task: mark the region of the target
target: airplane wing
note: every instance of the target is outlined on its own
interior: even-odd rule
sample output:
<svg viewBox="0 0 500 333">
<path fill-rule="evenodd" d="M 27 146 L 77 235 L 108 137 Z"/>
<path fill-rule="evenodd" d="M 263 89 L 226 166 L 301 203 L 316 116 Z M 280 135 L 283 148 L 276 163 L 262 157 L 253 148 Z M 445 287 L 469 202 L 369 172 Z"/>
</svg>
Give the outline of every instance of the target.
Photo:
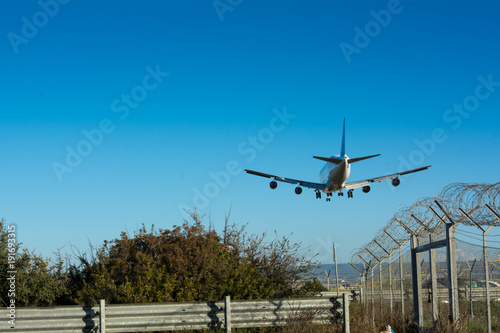
<svg viewBox="0 0 500 333">
<path fill-rule="evenodd" d="M 379 182 L 388 179 L 396 178 L 402 175 L 404 175 L 428 169 L 431 165 L 427 166 L 402 172 L 400 173 L 396 173 L 379 177 L 364 180 L 347 183 L 345 184 L 345 188 L 348 190 L 366 186 L 373 182 Z"/>
<path fill-rule="evenodd" d="M 288 178 L 278 176 L 246 169 L 245 170 L 246 172 L 253 175 L 274 179 L 274 180 L 292 184 L 297 184 L 304 187 L 316 189 L 320 190 L 324 190 L 326 185 L 325 184 L 310 182 Z"/>
</svg>

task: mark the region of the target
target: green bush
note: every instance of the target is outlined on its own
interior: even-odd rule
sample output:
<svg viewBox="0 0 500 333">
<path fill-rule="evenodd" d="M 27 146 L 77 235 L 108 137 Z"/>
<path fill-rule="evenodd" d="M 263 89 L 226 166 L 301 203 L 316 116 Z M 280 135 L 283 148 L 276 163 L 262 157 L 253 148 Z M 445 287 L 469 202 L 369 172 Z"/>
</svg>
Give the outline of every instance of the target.
<svg viewBox="0 0 500 333">
<path fill-rule="evenodd" d="M 16 234 L 8 231 L 15 231 L 16 226 L 7 226 L 3 218 L 0 222 L 0 281 L 6 281 L 10 277 L 15 276 L 15 288 L 12 290 L 9 283 L 0 283 L 0 294 L 4 303 L 10 302 L 11 299 L 15 300 L 16 307 L 37 306 L 51 306 L 59 304 L 69 293 L 67 286 L 68 276 L 63 267 L 64 263 L 60 256 L 55 264 L 51 264 L 50 259 L 43 259 L 40 255 L 30 252 L 26 249 L 21 249 L 21 243 L 13 242 L 16 238 L 8 236 Z M 16 250 L 12 252 L 8 252 L 9 248 Z M 14 271 L 17 273 L 9 273 L 9 271 Z"/>
<path fill-rule="evenodd" d="M 318 281 L 311 280 L 301 289 L 301 281 L 308 278 L 316 266 L 301 253 L 300 244 L 290 242 L 289 237 L 277 238 L 270 242 L 265 242 L 265 233 L 259 236 L 246 234 L 245 226 L 229 225 L 227 220 L 222 234 L 205 228 L 197 212 L 192 212 L 190 224 L 185 220 L 182 226 L 174 226 L 171 230 L 165 229 L 156 230 L 153 225 L 149 232 L 144 225 L 131 237 L 123 231 L 117 239 L 105 241 L 102 246 L 78 256 L 76 264 L 71 265 L 58 255 L 55 263 L 15 244 L 16 289 L 15 294 L 16 306 L 47 306 L 73 304 L 96 303 L 103 298 L 109 303 L 132 303 L 198 301 L 215 301 L 229 295 L 234 299 L 254 299 L 291 297 L 318 292 Z M 8 250 L 9 234 L 5 221 L 0 220 L 0 278 L 5 282 L 9 274 L 9 254 Z M 9 284 L 0 284 L 0 293 L 4 302 L 9 302 Z"/>
<path fill-rule="evenodd" d="M 304 293 L 309 294 L 316 294 L 323 291 L 328 291 L 328 289 L 324 287 L 322 283 L 315 277 L 314 278 L 305 282 L 302 289 Z"/>
<path fill-rule="evenodd" d="M 74 290 L 73 302 L 78 303 L 86 302 L 94 303 L 103 298 L 109 303 L 143 303 L 152 302 L 221 300 L 225 295 L 229 295 L 234 299 L 256 299 L 293 296 L 305 292 L 299 288 L 299 281 L 310 274 L 315 266 L 311 261 L 300 254 L 300 244 L 291 244 L 288 238 L 276 239 L 269 243 L 264 242 L 265 235 L 258 236 L 246 234 L 244 227 L 226 224 L 223 234 L 219 235 L 215 231 L 205 229 L 199 216 L 194 211 L 191 223 L 186 222 L 181 226 L 174 226 L 173 230 L 152 228 L 148 233 L 144 225 L 132 238 L 122 231 L 120 238 L 104 243 L 89 259 L 84 256 L 80 256 L 80 266 L 72 266 L 71 285 Z"/>
</svg>

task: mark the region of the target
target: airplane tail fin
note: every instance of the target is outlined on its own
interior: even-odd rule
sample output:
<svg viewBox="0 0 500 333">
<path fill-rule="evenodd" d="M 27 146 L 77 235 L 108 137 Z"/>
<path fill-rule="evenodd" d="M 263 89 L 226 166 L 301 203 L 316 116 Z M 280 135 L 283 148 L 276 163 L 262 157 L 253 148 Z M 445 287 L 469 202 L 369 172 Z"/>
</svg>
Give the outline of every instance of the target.
<svg viewBox="0 0 500 333">
<path fill-rule="evenodd" d="M 345 118 L 344 116 L 343 127 L 342 141 L 341 145 L 340 158 L 343 159 L 345 155 Z"/>
<path fill-rule="evenodd" d="M 313 156 L 313 158 L 338 165 L 339 164 L 344 160 L 345 154 L 345 116 L 344 118 L 343 127 L 342 140 L 341 147 L 340 156 L 333 156 L 328 158 L 326 157 Z M 347 161 L 349 163 L 353 163 L 367 159 L 375 157 L 380 156 L 380 154 L 375 154 L 377 155 L 373 155 L 355 158 L 348 158 Z"/>
</svg>

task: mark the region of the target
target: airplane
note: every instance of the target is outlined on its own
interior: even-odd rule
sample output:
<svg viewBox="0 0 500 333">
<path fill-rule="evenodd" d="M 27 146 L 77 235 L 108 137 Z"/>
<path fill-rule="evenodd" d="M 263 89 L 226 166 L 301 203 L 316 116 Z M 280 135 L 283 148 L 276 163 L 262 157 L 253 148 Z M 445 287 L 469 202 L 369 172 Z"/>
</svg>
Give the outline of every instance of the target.
<svg viewBox="0 0 500 333">
<path fill-rule="evenodd" d="M 400 176 L 429 169 L 430 165 L 398 173 L 357 181 L 346 183 L 351 171 L 351 164 L 360 161 L 379 156 L 380 154 L 373 155 L 355 158 L 349 158 L 345 153 L 345 117 L 344 120 L 340 155 L 334 155 L 330 157 L 325 157 L 313 156 L 313 158 L 327 162 L 320 172 L 320 183 L 311 182 L 293 179 L 260 172 L 246 169 L 244 170 L 249 174 L 273 179 L 270 183 L 270 189 L 277 189 L 277 181 L 298 185 L 295 189 L 295 193 L 299 196 L 302 192 L 302 187 L 314 189 L 316 193 L 316 199 L 321 199 L 321 192 L 326 194 L 326 201 L 330 201 L 330 198 L 334 192 L 338 192 L 338 196 L 344 196 L 343 189 L 346 189 L 348 198 L 353 198 L 353 190 L 362 187 L 362 191 L 366 193 L 370 192 L 370 183 L 384 181 L 382 180 L 392 179 L 392 185 L 397 187 L 400 183 L 399 175 Z"/>
</svg>

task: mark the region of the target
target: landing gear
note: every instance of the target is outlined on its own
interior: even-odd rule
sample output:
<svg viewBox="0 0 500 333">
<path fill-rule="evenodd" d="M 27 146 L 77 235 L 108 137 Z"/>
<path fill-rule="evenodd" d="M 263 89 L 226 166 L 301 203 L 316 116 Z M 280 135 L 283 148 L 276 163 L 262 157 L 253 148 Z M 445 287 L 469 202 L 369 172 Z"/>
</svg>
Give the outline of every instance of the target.
<svg viewBox="0 0 500 333">
<path fill-rule="evenodd" d="M 321 191 L 320 190 L 316 190 L 316 199 L 321 199 Z"/>
<path fill-rule="evenodd" d="M 332 193 L 327 193 L 327 196 L 326 200 L 327 202 L 331 201 L 331 199 Z"/>
<path fill-rule="evenodd" d="M 339 198 L 341 196 L 343 196 L 343 192 L 339 191 L 338 194 Z"/>
<path fill-rule="evenodd" d="M 353 198 L 353 190 L 349 190 L 347 193 L 348 194 L 348 198 Z"/>
</svg>

